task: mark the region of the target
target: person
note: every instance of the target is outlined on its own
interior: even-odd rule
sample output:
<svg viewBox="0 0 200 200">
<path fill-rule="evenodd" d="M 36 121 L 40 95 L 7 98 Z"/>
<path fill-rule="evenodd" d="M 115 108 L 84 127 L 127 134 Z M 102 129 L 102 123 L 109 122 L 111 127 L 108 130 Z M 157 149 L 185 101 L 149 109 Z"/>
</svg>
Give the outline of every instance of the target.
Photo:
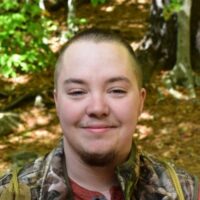
<svg viewBox="0 0 200 200">
<path fill-rule="evenodd" d="M 131 47 L 122 37 L 109 31 L 94 29 L 88 29 L 74 36 L 63 48 L 59 56 L 56 66 L 54 78 L 55 85 L 54 96 L 57 113 L 63 132 L 63 137 L 57 147 L 51 152 L 44 157 L 36 159 L 33 163 L 19 170 L 15 170 L 3 176 L 0 180 L 0 200 L 80 200 L 185 200 L 193 200 L 200 199 L 198 188 L 199 184 L 197 178 L 165 161 L 156 159 L 149 155 L 138 150 L 135 144 L 132 136 L 136 126 L 138 118 L 143 108 L 146 92 L 142 85 L 142 75 L 141 68 Z"/>
</svg>

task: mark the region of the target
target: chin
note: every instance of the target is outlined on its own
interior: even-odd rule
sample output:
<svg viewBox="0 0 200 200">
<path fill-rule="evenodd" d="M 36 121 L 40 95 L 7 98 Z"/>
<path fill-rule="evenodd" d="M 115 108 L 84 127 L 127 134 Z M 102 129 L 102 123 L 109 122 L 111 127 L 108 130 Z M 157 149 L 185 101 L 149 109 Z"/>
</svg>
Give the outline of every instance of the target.
<svg viewBox="0 0 200 200">
<path fill-rule="evenodd" d="M 105 153 L 90 153 L 81 151 L 83 152 L 79 153 L 79 154 L 81 158 L 84 163 L 90 166 L 99 167 L 104 167 L 108 165 L 109 165 L 115 161 L 116 155 L 114 151 Z"/>
</svg>

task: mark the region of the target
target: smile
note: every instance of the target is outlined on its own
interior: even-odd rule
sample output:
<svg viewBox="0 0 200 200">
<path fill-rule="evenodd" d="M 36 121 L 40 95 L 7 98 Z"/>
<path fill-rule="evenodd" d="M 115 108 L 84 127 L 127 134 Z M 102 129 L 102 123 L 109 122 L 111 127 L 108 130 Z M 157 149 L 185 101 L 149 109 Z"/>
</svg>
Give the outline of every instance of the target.
<svg viewBox="0 0 200 200">
<path fill-rule="evenodd" d="M 103 133 L 111 130 L 116 128 L 116 126 L 87 126 L 82 128 L 84 128 L 84 129 L 90 132 L 95 133 Z"/>
</svg>

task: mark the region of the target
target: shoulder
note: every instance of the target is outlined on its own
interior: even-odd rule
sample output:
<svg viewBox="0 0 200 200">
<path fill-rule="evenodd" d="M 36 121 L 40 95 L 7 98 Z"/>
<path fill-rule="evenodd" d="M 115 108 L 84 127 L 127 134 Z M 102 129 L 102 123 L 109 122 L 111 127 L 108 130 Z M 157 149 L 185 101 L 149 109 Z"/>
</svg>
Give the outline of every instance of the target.
<svg viewBox="0 0 200 200">
<path fill-rule="evenodd" d="M 198 199 L 198 187 L 199 185 L 197 177 L 196 177 L 192 175 L 186 171 L 177 167 L 173 164 L 165 161 L 159 160 L 150 155 L 145 154 L 141 154 L 141 170 L 146 173 L 143 173 L 143 179 L 145 175 L 146 177 L 155 187 L 164 189 L 166 192 L 171 193 L 173 197 L 174 196 L 183 194 L 184 198 L 188 200 Z"/>
<path fill-rule="evenodd" d="M 18 180 L 21 182 L 28 184 L 35 182 L 35 181 L 32 180 L 37 180 L 37 176 L 38 178 L 43 167 L 43 164 L 45 160 L 41 157 L 40 157 L 33 162 L 27 165 L 20 169 L 18 167 L 14 167 L 11 169 L 0 178 L 0 187 L 7 184 L 11 181 L 13 174 L 14 171 L 18 171 Z"/>
<path fill-rule="evenodd" d="M 30 199 L 36 199 L 39 195 L 40 186 L 43 179 L 44 173 L 46 166 L 48 163 L 49 156 L 45 156 L 47 157 L 40 157 L 30 164 L 20 169 L 18 167 L 14 167 L 0 178 L 0 200 L 3 200 L 5 197 L 2 197 L 6 195 L 6 200 L 7 199 L 7 195 L 11 195 L 16 193 L 17 191 L 26 190 L 26 193 L 29 192 L 32 198 Z"/>
</svg>

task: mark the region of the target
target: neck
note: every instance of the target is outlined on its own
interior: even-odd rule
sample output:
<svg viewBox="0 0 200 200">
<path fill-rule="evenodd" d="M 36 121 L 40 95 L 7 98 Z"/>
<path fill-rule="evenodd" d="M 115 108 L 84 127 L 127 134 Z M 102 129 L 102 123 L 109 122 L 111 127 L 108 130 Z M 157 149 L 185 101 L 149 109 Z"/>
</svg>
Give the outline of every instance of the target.
<svg viewBox="0 0 200 200">
<path fill-rule="evenodd" d="M 116 166 L 112 165 L 102 167 L 98 167 L 90 166 L 84 163 L 78 156 L 74 156 L 70 150 L 66 148 L 64 148 L 65 150 L 66 164 L 68 176 L 75 182 L 82 187 L 88 190 L 100 192 L 110 199 L 109 195 L 109 191 L 112 186 L 117 185 L 117 180 L 114 171 Z"/>
</svg>

